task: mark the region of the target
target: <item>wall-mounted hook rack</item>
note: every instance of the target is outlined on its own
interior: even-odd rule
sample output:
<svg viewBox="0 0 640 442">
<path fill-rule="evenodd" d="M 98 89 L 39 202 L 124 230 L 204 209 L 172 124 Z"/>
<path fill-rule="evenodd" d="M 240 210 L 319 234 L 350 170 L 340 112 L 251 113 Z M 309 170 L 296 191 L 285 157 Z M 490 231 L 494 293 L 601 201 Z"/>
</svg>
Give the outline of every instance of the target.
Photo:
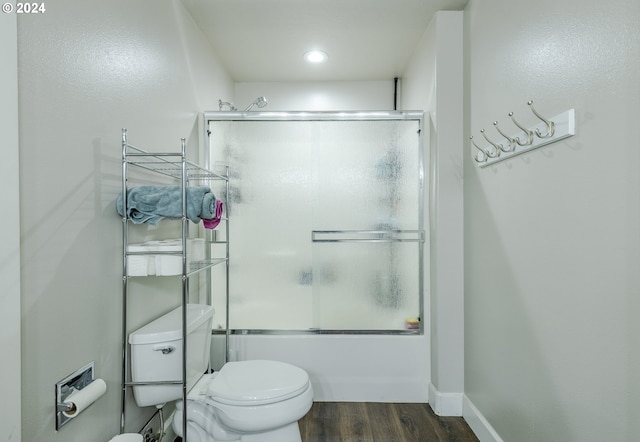
<svg viewBox="0 0 640 442">
<path fill-rule="evenodd" d="M 513 112 L 508 114 L 514 124 L 518 127 L 519 131 L 511 135 L 506 135 L 503 130 L 499 129 L 497 121 L 493 123 L 495 127 L 503 138 L 509 142 L 510 149 L 494 149 L 495 144 L 486 137 L 484 129 L 481 132 L 485 139 L 491 142 L 492 146 L 487 149 L 480 147 L 473 143 L 474 149 L 478 149 L 481 153 L 474 156 L 474 159 L 479 167 L 485 167 L 494 163 L 508 159 L 518 155 L 575 135 L 575 110 L 571 109 L 548 119 L 541 116 L 533 107 L 533 101 L 528 101 L 528 105 L 533 113 L 541 122 L 528 128 L 524 127 L 515 120 Z M 497 150 L 497 155 L 486 155 L 487 151 Z"/>
</svg>

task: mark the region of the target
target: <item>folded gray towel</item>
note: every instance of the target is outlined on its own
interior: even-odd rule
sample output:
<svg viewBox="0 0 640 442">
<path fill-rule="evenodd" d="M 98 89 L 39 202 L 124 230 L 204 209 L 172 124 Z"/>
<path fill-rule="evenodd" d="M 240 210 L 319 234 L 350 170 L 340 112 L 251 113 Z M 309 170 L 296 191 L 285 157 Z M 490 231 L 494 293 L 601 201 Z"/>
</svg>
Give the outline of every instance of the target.
<svg viewBox="0 0 640 442">
<path fill-rule="evenodd" d="M 156 224 L 161 218 L 182 218 L 182 191 L 180 186 L 140 186 L 132 188 L 127 191 L 127 216 L 135 224 L 145 223 Z M 210 188 L 206 187 L 186 188 L 187 198 L 187 218 L 196 224 L 202 219 L 210 219 L 216 216 L 216 199 Z M 123 216 L 122 192 L 117 196 L 117 210 L 119 215 Z"/>
</svg>

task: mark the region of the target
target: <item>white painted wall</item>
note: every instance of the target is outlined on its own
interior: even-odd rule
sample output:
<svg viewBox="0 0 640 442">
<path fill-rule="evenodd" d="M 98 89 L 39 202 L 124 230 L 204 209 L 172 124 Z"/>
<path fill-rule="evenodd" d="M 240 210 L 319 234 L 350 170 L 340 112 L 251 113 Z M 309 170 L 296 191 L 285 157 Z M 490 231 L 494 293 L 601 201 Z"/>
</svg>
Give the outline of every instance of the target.
<svg viewBox="0 0 640 442">
<path fill-rule="evenodd" d="M 179 1 L 130 1 L 88 2 L 77 0 L 61 0 L 47 6 L 45 15 L 21 15 L 18 20 L 20 132 L 20 164 L 22 252 L 22 331 L 23 335 L 22 426 L 24 441 L 68 441 L 107 440 L 119 431 L 121 346 L 121 223 L 113 204 L 121 186 L 120 129 L 127 126 L 132 144 L 159 150 L 177 150 L 181 137 L 188 137 L 190 145 L 197 146 L 196 113 L 217 106 L 217 99 L 232 94 L 234 86 Z M 94 359 L 97 375 L 107 381 L 108 393 L 57 433 L 54 429 L 54 384 L 59 380 Z M 132 283 L 130 329 L 138 326 L 181 302 L 178 282 Z M 138 411 L 133 405 L 129 407 L 128 430 L 138 430 L 153 410 Z M 144 226 L 135 232 L 138 237 L 156 233 Z M 15 162 L 2 162 L 3 169 L 12 166 L 15 177 Z M 11 219 L 3 215 L 3 226 Z"/>
<path fill-rule="evenodd" d="M 19 185 L 18 90 L 17 65 L 17 20 L 15 14 L 1 14 L 0 19 L 0 52 L 3 61 L 0 68 L 0 129 L 3 159 L 0 163 L 0 205 L 3 215 L 0 219 L 0 280 L 2 284 L 0 291 L 0 350 L 3 354 L 1 371 L 3 379 L 8 380 L 3 387 L 3 399 L 0 403 L 0 441 L 21 441 L 21 391 L 20 387 L 21 371 L 20 292 L 20 264 Z"/>
<path fill-rule="evenodd" d="M 401 109 L 417 109 L 422 110 L 435 120 L 434 115 L 436 111 L 436 54 L 438 42 L 438 28 L 442 33 L 442 27 L 437 28 L 438 14 L 436 14 L 423 34 L 415 51 L 401 78 Z"/>
<path fill-rule="evenodd" d="M 463 83 L 462 12 L 450 11 L 441 11 L 433 18 L 402 78 L 402 107 L 406 109 L 423 109 L 431 119 L 430 168 L 429 191 L 431 195 L 429 203 L 430 209 L 430 284 L 429 309 L 431 334 L 431 381 L 429 401 L 433 409 L 440 415 L 462 415 L 462 395 L 464 388 L 464 365 L 463 246 L 462 241 L 463 219 L 462 157 Z"/>
<path fill-rule="evenodd" d="M 235 83 L 235 105 L 239 110 L 243 110 L 259 96 L 265 96 L 268 100 L 268 105 L 261 110 L 268 111 L 337 111 L 360 110 L 393 110 L 394 85 L 393 80 L 387 81 L 373 81 L 298 82 L 280 83 L 276 82 L 240 83 Z"/>
<path fill-rule="evenodd" d="M 524 2 L 505 0 L 471 0 L 465 12 L 467 83 L 465 135 L 480 137 L 479 130 L 485 127 L 496 140 L 491 123 L 497 119 L 507 128 L 509 110 L 525 124 L 537 123 L 525 103 L 532 98 L 541 114 L 551 116 L 575 107 L 577 136 L 485 169 L 479 169 L 470 156 L 474 153 L 469 143 L 465 147 L 465 394 L 504 441 L 635 441 L 640 433 L 640 273 L 640 151 L 636 127 L 640 118 L 640 3 L 636 0 L 579 0 Z"/>
</svg>

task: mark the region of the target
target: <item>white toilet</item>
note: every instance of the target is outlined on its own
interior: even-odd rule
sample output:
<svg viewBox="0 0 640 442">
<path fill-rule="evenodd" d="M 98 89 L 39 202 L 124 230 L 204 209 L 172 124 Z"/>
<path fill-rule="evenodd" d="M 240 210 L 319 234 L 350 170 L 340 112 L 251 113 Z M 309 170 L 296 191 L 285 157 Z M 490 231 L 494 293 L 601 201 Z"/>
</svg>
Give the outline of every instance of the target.
<svg viewBox="0 0 640 442">
<path fill-rule="evenodd" d="M 187 432 L 187 442 L 215 442 L 230 441 L 253 442 L 301 442 L 297 421 L 309 411 L 313 401 L 313 390 L 307 373 L 302 369 L 282 362 L 261 360 L 230 362 L 224 365 L 220 371 L 212 374 L 203 374 L 209 366 L 211 331 L 211 324 L 214 310 L 211 306 L 190 304 L 187 309 L 187 385 L 188 393 Z M 182 308 L 177 308 L 130 334 L 132 382 L 174 381 L 182 379 Z M 134 385 L 134 397 L 138 406 L 155 406 L 160 408 L 167 402 L 177 400 L 173 428 L 177 435 L 183 436 L 183 417 L 182 384 Z"/>
</svg>

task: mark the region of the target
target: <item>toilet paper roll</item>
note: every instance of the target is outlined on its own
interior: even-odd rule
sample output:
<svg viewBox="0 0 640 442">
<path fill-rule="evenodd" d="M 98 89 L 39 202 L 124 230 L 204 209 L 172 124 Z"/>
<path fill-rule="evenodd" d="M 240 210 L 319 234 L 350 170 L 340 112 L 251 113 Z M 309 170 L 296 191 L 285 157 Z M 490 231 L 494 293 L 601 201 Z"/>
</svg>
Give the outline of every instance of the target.
<svg viewBox="0 0 640 442">
<path fill-rule="evenodd" d="M 65 417 L 72 418 L 76 416 L 99 398 L 106 393 L 106 383 L 101 379 L 96 379 L 84 388 L 73 392 L 63 401 L 66 403 L 72 405 L 72 410 L 62 412 Z"/>
</svg>

